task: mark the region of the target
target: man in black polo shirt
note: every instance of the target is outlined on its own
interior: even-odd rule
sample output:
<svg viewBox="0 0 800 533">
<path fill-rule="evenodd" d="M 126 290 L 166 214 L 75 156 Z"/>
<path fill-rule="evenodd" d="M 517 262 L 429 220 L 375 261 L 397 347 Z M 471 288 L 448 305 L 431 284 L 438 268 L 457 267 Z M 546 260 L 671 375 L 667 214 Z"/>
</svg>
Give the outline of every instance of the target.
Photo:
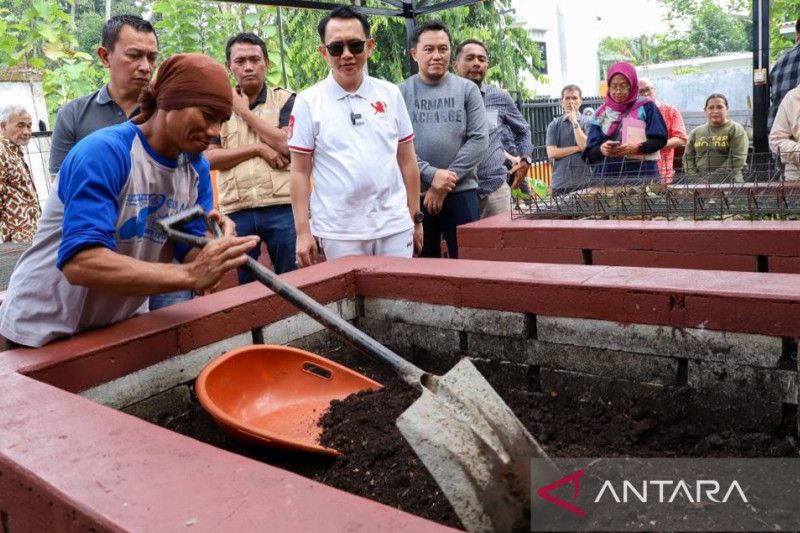
<svg viewBox="0 0 800 533">
<path fill-rule="evenodd" d="M 104 67 L 109 69 L 109 83 L 93 93 L 80 97 L 64 105 L 58 113 L 52 138 L 49 165 L 50 174 L 54 176 L 58 173 L 62 162 L 71 148 L 80 140 L 99 129 L 124 122 L 138 111 L 138 98 L 142 88 L 151 81 L 158 52 L 158 43 L 154 28 L 149 22 L 135 15 L 118 15 L 108 20 L 103 27 L 101 45 L 96 51 Z"/>
</svg>

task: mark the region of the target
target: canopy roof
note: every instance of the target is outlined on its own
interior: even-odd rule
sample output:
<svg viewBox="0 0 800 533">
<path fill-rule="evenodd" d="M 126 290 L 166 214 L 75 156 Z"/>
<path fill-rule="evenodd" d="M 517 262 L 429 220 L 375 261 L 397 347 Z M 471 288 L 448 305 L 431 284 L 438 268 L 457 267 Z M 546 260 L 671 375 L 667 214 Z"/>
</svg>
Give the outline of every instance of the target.
<svg viewBox="0 0 800 533">
<path fill-rule="evenodd" d="M 377 0 L 387 7 L 370 7 L 354 6 L 364 13 L 369 15 L 398 16 L 412 19 L 418 16 L 428 14 L 455 7 L 470 5 L 487 0 Z M 330 10 L 345 5 L 353 5 L 349 1 L 341 2 L 308 0 L 248 0 L 248 3 L 292 8 Z M 223 0 L 227 1 L 242 1 L 240 0 Z"/>
</svg>

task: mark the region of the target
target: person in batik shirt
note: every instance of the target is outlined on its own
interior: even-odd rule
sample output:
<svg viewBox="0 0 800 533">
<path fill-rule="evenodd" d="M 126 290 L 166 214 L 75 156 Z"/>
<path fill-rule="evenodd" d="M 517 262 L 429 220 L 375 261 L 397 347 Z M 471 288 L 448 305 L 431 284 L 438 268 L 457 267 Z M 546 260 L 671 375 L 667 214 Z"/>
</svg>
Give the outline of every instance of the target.
<svg viewBox="0 0 800 533">
<path fill-rule="evenodd" d="M 23 148 L 30 141 L 32 130 L 32 117 L 22 106 L 8 106 L 0 109 L 0 182 L 0 242 L 31 242 L 36 230 L 41 211 L 37 195 L 30 170 L 24 159 Z"/>
</svg>

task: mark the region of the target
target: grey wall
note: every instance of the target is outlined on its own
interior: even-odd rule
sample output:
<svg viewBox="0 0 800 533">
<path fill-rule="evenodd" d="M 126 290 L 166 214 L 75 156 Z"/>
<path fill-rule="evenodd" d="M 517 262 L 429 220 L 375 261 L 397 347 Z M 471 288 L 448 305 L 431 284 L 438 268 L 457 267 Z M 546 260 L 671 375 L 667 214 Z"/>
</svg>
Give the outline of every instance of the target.
<svg viewBox="0 0 800 533">
<path fill-rule="evenodd" d="M 657 88 L 659 100 L 677 107 L 683 112 L 702 112 L 706 97 L 715 92 L 723 93 L 728 99 L 731 110 L 742 110 L 749 109 L 748 98 L 752 98 L 752 69 L 745 67 L 709 72 L 682 74 L 650 78 Z"/>
</svg>

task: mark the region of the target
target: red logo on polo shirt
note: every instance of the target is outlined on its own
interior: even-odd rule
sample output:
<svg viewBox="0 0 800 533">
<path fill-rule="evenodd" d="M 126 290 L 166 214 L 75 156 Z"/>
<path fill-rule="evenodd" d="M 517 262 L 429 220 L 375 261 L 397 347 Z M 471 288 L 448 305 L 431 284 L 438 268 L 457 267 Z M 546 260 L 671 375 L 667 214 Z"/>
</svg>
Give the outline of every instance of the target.
<svg viewBox="0 0 800 533">
<path fill-rule="evenodd" d="M 291 139 L 293 134 L 293 130 L 294 122 L 295 120 L 293 115 L 290 115 L 290 116 L 287 127 L 287 140 Z"/>
<path fill-rule="evenodd" d="M 371 105 L 374 110 L 376 115 L 380 113 L 385 113 L 386 111 L 386 103 L 382 101 L 377 101 L 371 104 Z"/>
</svg>

